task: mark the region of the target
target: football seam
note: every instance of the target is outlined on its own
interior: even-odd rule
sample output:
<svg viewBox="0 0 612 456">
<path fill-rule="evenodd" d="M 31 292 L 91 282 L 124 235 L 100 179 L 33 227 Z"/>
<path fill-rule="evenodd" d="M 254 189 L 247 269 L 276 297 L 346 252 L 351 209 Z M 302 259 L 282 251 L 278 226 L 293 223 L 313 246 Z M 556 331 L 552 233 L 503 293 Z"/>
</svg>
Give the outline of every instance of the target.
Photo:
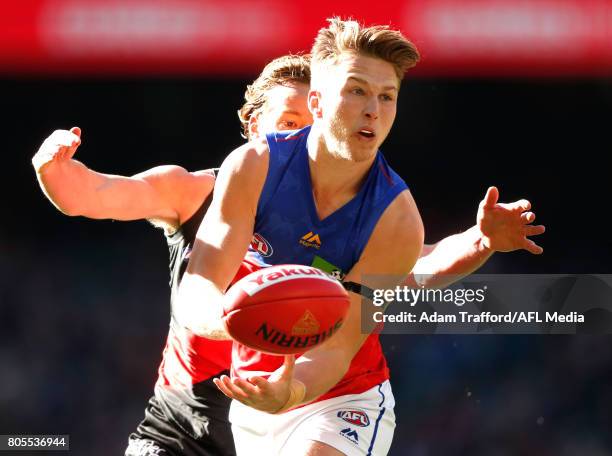
<svg viewBox="0 0 612 456">
<path fill-rule="evenodd" d="M 278 302 L 283 301 L 289 301 L 307 299 L 313 299 L 312 297 L 306 296 L 305 297 L 295 298 L 281 298 L 273 300 L 268 300 L 261 302 L 255 303 L 251 305 L 237 309 L 232 309 L 229 313 L 225 313 L 225 308 L 224 311 L 224 317 L 232 314 L 241 310 L 248 308 L 254 308 L 261 305 Z M 323 297 L 316 297 L 316 299 L 338 299 L 338 296 L 325 296 Z"/>
</svg>

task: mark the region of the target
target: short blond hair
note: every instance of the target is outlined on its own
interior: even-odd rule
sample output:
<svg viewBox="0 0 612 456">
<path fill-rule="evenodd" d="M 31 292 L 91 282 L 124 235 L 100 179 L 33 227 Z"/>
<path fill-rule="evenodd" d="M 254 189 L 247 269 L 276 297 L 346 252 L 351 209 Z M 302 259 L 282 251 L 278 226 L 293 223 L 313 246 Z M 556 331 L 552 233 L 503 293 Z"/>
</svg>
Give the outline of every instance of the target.
<svg viewBox="0 0 612 456">
<path fill-rule="evenodd" d="M 313 68 L 320 65 L 333 64 L 337 62 L 341 54 L 351 52 L 382 59 L 393 66 L 400 81 L 403 79 L 404 73 L 418 63 L 420 56 L 416 46 L 405 38 L 400 31 L 390 29 L 388 26 L 381 25 L 366 27 L 354 20 L 343 20 L 338 17 L 328 18 L 328 27 L 320 29 L 317 35 L 311 52 Z"/>
<path fill-rule="evenodd" d="M 311 73 L 310 70 L 310 55 L 286 55 L 273 60 L 265 66 L 262 72 L 252 84 L 248 85 L 244 95 L 245 101 L 244 105 L 238 110 L 238 114 L 242 127 L 242 136 L 249 140 L 249 121 L 251 117 L 256 115 L 261 111 L 267 100 L 267 91 L 272 88 L 281 85 L 286 85 L 298 83 L 310 84 Z"/>
</svg>

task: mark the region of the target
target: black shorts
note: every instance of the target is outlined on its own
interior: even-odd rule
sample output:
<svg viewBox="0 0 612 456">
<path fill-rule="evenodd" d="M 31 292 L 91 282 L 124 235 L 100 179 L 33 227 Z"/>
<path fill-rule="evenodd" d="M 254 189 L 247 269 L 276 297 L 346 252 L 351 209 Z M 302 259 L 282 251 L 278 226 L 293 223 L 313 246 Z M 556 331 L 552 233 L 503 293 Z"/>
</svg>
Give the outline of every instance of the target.
<svg viewBox="0 0 612 456">
<path fill-rule="evenodd" d="M 189 390 L 178 390 L 167 388 L 156 388 L 155 396 L 151 398 L 145 412 L 145 418 L 130 436 L 125 456 L 235 456 L 236 453 L 230 424 L 228 419 L 230 400 L 218 390 L 210 380 L 195 385 Z"/>
</svg>

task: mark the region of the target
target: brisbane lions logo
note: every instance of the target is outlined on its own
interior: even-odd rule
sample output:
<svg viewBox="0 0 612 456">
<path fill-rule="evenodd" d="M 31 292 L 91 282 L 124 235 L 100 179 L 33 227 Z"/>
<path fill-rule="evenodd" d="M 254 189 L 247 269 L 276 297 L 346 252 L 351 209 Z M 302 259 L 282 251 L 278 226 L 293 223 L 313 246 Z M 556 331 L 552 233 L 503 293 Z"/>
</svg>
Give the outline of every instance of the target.
<svg viewBox="0 0 612 456">
<path fill-rule="evenodd" d="M 258 233 L 254 233 L 250 246 L 250 248 L 257 252 L 264 257 L 268 257 L 272 255 L 273 251 L 272 247 L 269 242 Z"/>
</svg>

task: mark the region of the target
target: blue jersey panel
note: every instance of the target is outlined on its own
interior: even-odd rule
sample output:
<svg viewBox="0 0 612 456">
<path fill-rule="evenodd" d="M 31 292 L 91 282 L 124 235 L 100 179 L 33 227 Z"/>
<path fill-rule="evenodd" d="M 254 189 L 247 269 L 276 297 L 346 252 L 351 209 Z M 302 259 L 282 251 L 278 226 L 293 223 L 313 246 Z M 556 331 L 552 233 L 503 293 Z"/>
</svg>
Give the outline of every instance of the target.
<svg viewBox="0 0 612 456">
<path fill-rule="evenodd" d="M 267 135 L 270 152 L 268 174 L 258 203 L 253 242 L 247 254 L 249 260 L 263 266 L 289 263 L 315 266 L 341 277 L 357 262 L 376 224 L 384 211 L 399 193 L 407 188 L 405 183 L 388 165 L 381 152 L 379 151 L 362 187 L 356 196 L 343 206 L 322 220 L 318 218 L 312 190 L 307 144 L 310 127 L 292 132 L 277 132 Z"/>
</svg>

